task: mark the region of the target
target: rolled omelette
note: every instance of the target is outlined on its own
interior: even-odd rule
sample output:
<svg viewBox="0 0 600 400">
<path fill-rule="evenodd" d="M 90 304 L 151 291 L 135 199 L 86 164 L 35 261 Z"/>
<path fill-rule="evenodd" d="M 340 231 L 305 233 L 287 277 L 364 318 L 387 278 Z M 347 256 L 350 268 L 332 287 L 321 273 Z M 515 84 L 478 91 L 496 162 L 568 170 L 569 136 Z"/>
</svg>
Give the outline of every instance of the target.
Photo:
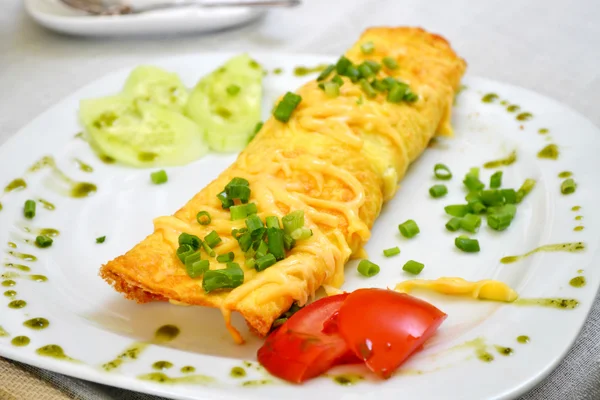
<svg viewBox="0 0 600 400">
<path fill-rule="evenodd" d="M 424 150 L 435 134 L 452 135 L 450 121 L 454 96 L 466 67 L 464 60 L 457 56 L 444 38 L 418 28 L 400 27 L 369 28 L 345 55 L 356 65 L 368 59 L 380 63 L 384 57 L 393 58 L 399 66 L 394 69 L 383 67 L 377 74 L 378 79 L 391 76 L 407 83 L 418 98 L 415 102 L 390 103 L 383 92 L 372 98 L 366 96 L 360 85 L 345 78 L 338 97 L 329 98 L 314 79 L 297 90 L 302 100 L 287 123 L 270 118 L 233 164 L 172 216 L 157 217 L 154 221 L 154 232 L 125 254 L 101 266 L 100 275 L 119 292 L 138 302 L 162 301 L 220 308 L 227 326 L 238 343 L 243 340 L 230 323 L 231 311 L 240 312 L 253 332 L 263 336 L 268 333 L 273 322 L 295 302 L 301 306 L 307 303 L 321 286 L 338 289 L 344 282 L 344 266 L 350 257 L 360 255 L 383 203 L 394 195 L 409 166 Z M 304 210 L 306 226 L 312 229 L 313 237 L 298 242 L 283 260 L 260 272 L 244 266 L 244 255 L 231 231 L 244 227 L 244 220 L 231 221 L 229 211 L 223 209 L 217 195 L 234 176 L 249 180 L 251 191 L 250 201 L 257 205 L 259 218 L 274 215 L 281 217 L 292 211 Z M 223 242 L 215 249 L 218 255 L 232 251 L 244 272 L 244 284 L 233 289 L 204 293 L 201 278 L 191 279 L 176 254 L 179 235 L 184 232 L 203 238 L 213 230 L 217 231 Z M 199 211 L 208 211 L 213 219 L 209 225 L 200 225 L 195 218 Z M 372 42 L 375 48 L 369 55 L 361 51 L 361 44 Z M 210 269 L 220 269 L 225 266 L 210 258 Z"/>
</svg>

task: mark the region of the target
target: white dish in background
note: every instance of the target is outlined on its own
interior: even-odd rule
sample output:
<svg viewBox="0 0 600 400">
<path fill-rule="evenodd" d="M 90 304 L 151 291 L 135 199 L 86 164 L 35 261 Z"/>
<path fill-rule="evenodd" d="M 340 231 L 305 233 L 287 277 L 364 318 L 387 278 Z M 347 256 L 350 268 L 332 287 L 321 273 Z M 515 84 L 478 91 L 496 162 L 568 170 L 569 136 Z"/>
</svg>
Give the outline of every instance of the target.
<svg viewBox="0 0 600 400">
<path fill-rule="evenodd" d="M 94 81 L 36 118 L 0 148 L 0 189 L 14 178 L 25 177 L 29 188 L 0 197 L 4 207 L 0 214 L 1 273 L 21 273 L 13 288 L 28 305 L 20 309 L 6 308 L 11 299 L 0 295 L 0 324 L 10 336 L 0 337 L 0 355 L 59 373 L 123 388 L 180 399 L 337 399 L 408 399 L 487 400 L 512 398 L 532 387 L 555 367 L 573 343 L 591 307 L 600 282 L 598 258 L 600 215 L 597 210 L 600 133 L 589 121 L 559 103 L 527 90 L 481 78 L 466 78 L 453 115 L 456 136 L 427 149 L 409 171 L 398 194 L 384 208 L 366 248 L 372 261 L 382 266 L 380 274 L 368 279 L 357 275 L 355 260 L 346 267 L 345 291 L 363 287 L 390 287 L 409 278 L 400 267 L 412 258 L 426 264 L 419 278 L 432 279 L 442 276 L 459 276 L 472 281 L 491 277 L 508 283 L 524 298 L 576 298 L 581 304 L 573 310 L 518 306 L 415 292 L 449 314 L 437 335 L 390 380 L 379 382 L 360 367 L 342 367 L 330 372 L 357 371 L 367 378 L 352 387 L 341 387 L 325 376 L 297 387 L 267 376 L 256 364 L 255 352 L 262 341 L 251 335 L 239 317 L 233 321 L 249 342 L 237 347 L 227 333 L 218 310 L 199 307 L 181 307 L 165 303 L 139 305 L 122 297 L 97 276 L 100 265 L 123 253 L 152 231 L 152 218 L 174 212 L 232 162 L 236 156 L 211 154 L 185 167 L 168 168 L 169 183 L 158 186 L 150 184 L 150 170 L 103 164 L 84 141 L 73 136 L 81 129 L 76 119 L 79 100 L 119 92 L 129 71 L 124 69 Z M 518 162 L 504 169 L 504 187 L 519 187 L 526 177 L 538 180 L 535 188 L 519 206 L 516 219 L 507 231 L 498 233 L 483 226 L 477 236 L 483 250 L 477 254 L 460 253 L 452 244 L 456 234 L 445 231 L 444 205 L 464 202 L 461 180 L 469 168 L 506 155 L 517 148 Z M 315 76 L 299 78 L 290 73 L 296 65 L 312 66 L 335 59 L 310 55 L 252 54 L 268 70 L 283 68 L 283 75 L 268 74 L 265 79 L 264 118 L 280 94 Z M 62 169 L 75 179 L 98 184 L 98 193 L 86 199 L 65 198 L 47 186 L 50 170 L 26 174 L 27 169 L 44 155 L 54 155 Z M 188 87 L 226 60 L 231 54 L 199 54 L 159 61 L 155 64 L 179 73 Z M 171 343 L 150 345 L 138 358 L 109 373 L 100 368 L 136 341 L 150 341 L 156 329 L 165 324 L 178 325 L 182 334 Z M 151 365 L 158 360 L 172 361 L 174 367 L 163 372 L 170 377 L 183 377 L 180 368 L 192 364 L 198 373 L 216 378 L 213 384 L 161 384 L 140 380 L 137 376 L 154 372 Z M 500 264 L 500 257 L 524 253 L 542 244 L 584 241 L 588 249 L 579 253 L 540 253 L 513 264 Z M 448 164 L 454 175 L 446 198 L 431 199 L 427 189 L 436 182 L 431 175 L 434 163 Z M 58 228 L 61 232 L 50 249 L 38 249 L 22 241 L 36 237 L 23 231 L 23 225 Z M 520 122 L 499 103 L 481 103 L 481 97 L 490 91 L 534 114 L 530 121 Z M 35 220 L 28 222 L 21 215 L 24 200 L 41 197 L 57 204 L 53 212 L 39 206 Z M 35 349 L 56 343 L 80 364 L 37 355 Z M 571 170 L 579 186 L 573 195 L 560 195 L 558 172 Z M 422 233 L 412 240 L 401 239 L 396 226 L 410 217 L 418 222 Z M 549 143 L 557 143 L 561 152 L 558 161 L 537 159 L 536 153 Z M 37 332 L 23 327 L 23 321 L 35 317 L 46 317 L 52 325 Z M 475 344 L 464 344 L 480 337 L 479 343 L 496 358 L 491 364 L 477 360 Z M 245 360 L 253 363 L 242 380 L 229 377 L 230 368 L 243 365 Z M 37 262 L 24 262 L 8 254 L 10 250 L 35 254 Z M 11 338 L 26 334 L 32 341 L 27 347 L 13 347 Z M 403 251 L 399 256 L 384 259 L 381 250 L 398 245 Z M 584 275 L 588 284 L 580 289 L 568 285 L 571 277 Z M 77 169 L 74 158 L 83 160 L 95 169 L 91 174 Z M 510 357 L 501 356 L 492 345 L 510 346 L 515 351 Z M 5 263 L 26 264 L 33 269 L 29 273 L 6 267 Z M 21 279 L 29 274 L 47 275 L 47 283 Z M 268 379 L 273 383 L 245 388 L 242 382 Z M 519 334 L 531 337 L 529 345 L 516 342 Z M 493 170 L 481 169 L 482 179 L 486 184 Z M 97 245 L 94 238 L 106 235 L 106 243 Z M 17 242 L 17 250 L 7 247 L 9 241 Z M 539 128 L 549 128 L 549 134 L 538 134 Z M 581 223 L 586 228 L 578 232 L 572 229 Z M 583 207 L 577 213 L 570 209 L 577 205 Z"/>
<path fill-rule="evenodd" d="M 212 9 L 195 7 L 166 10 L 123 16 L 93 16 L 66 6 L 59 0 L 25 0 L 25 8 L 32 18 L 40 24 L 51 30 L 74 35 L 93 36 L 106 36 L 206 32 L 227 28 L 246 23 L 258 17 L 264 13 L 264 9 L 247 7 L 227 8 Z"/>
</svg>

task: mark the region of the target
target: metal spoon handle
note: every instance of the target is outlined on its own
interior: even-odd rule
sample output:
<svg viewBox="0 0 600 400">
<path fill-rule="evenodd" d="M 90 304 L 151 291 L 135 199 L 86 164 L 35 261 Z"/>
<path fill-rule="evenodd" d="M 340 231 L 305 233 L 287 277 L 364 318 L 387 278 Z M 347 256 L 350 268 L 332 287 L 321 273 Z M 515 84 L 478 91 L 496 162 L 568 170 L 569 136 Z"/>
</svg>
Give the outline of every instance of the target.
<svg viewBox="0 0 600 400">
<path fill-rule="evenodd" d="M 299 0 L 182 0 L 174 2 L 166 3 L 149 4 L 149 5 L 131 8 L 130 13 L 139 13 L 167 9 L 196 6 L 199 7 L 215 8 L 230 7 L 293 7 L 298 5 L 302 2 Z"/>
</svg>

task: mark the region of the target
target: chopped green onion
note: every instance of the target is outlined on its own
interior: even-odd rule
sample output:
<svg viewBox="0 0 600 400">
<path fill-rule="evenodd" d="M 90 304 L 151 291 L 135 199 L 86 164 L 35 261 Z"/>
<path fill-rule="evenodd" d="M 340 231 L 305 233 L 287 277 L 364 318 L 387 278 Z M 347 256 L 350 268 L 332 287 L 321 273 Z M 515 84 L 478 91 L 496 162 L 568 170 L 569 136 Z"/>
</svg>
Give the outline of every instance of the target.
<svg viewBox="0 0 600 400">
<path fill-rule="evenodd" d="M 197 221 L 200 225 L 207 225 L 211 223 L 211 218 L 210 214 L 206 211 L 199 211 L 196 217 Z"/>
<path fill-rule="evenodd" d="M 352 63 L 349 59 L 342 55 L 335 65 L 336 71 L 339 75 L 344 75 L 348 67 L 352 65 Z"/>
<path fill-rule="evenodd" d="M 340 87 L 337 83 L 333 82 L 325 82 L 323 85 L 323 89 L 326 95 L 331 98 L 334 98 L 340 95 Z"/>
<path fill-rule="evenodd" d="M 368 260 L 364 259 L 359 262 L 357 269 L 360 274 L 366 277 L 371 277 L 377 275 L 380 271 L 380 267 L 376 264 Z"/>
<path fill-rule="evenodd" d="M 281 228 L 279 220 L 280 219 L 276 216 L 267 216 L 265 220 L 266 226 L 268 228 Z"/>
<path fill-rule="evenodd" d="M 267 232 L 267 228 L 261 227 L 258 228 L 251 231 L 250 232 L 252 239 L 253 242 L 257 242 L 258 241 L 263 240 Z"/>
<path fill-rule="evenodd" d="M 480 248 L 479 243 L 477 239 L 471 239 L 467 237 L 463 236 L 458 236 L 460 237 L 455 238 L 455 246 L 462 251 L 471 253 L 472 252 L 479 252 Z"/>
<path fill-rule="evenodd" d="M 274 110 L 273 115 L 278 121 L 286 123 L 288 122 L 293 112 L 300 103 L 302 99 L 300 96 L 291 92 L 287 92 L 282 99 L 278 104 Z"/>
<path fill-rule="evenodd" d="M 216 246 L 222 242 L 222 240 L 218 234 L 215 230 L 213 230 L 203 238 L 206 244 L 212 248 L 216 247 Z"/>
<path fill-rule="evenodd" d="M 382 80 L 374 79 L 371 83 L 372 87 L 376 90 L 382 92 L 386 91 L 388 89 L 387 86 Z"/>
<path fill-rule="evenodd" d="M 221 201 L 221 205 L 223 209 L 228 209 L 234 205 L 234 203 L 232 199 L 228 198 L 226 191 L 225 190 L 221 192 L 215 196 Z"/>
<path fill-rule="evenodd" d="M 247 204 L 239 205 L 229 207 L 231 212 L 230 217 L 232 221 L 237 220 L 243 219 L 250 215 L 257 213 L 257 208 L 256 204 L 252 203 Z"/>
<path fill-rule="evenodd" d="M 244 280 L 244 273 L 239 264 L 230 262 L 225 269 L 213 270 L 209 270 L 204 273 L 202 284 L 203 289 L 208 293 L 215 290 L 219 289 L 234 288 L 240 286 Z"/>
<path fill-rule="evenodd" d="M 371 41 L 363 43 L 360 47 L 363 54 L 372 54 L 375 49 L 374 43 Z"/>
<path fill-rule="evenodd" d="M 561 193 L 564 194 L 571 194 L 575 192 L 577 186 L 575 182 L 572 178 L 569 178 L 562 182 L 561 187 Z"/>
<path fill-rule="evenodd" d="M 255 244 L 258 243 L 258 245 L 256 249 L 256 253 L 255 253 L 257 258 L 260 258 L 267 254 L 269 250 L 268 244 L 263 240 L 259 240 L 261 241 L 255 242 Z"/>
<path fill-rule="evenodd" d="M 285 216 L 282 219 L 283 228 L 286 233 L 290 234 L 297 229 L 304 227 L 304 210 L 297 210 L 289 213 Z"/>
<path fill-rule="evenodd" d="M 356 67 L 352 65 L 350 65 L 342 75 L 347 76 L 352 82 L 356 82 L 358 81 L 360 77 L 360 73 Z"/>
<path fill-rule="evenodd" d="M 387 249 L 385 249 L 384 248 L 383 253 L 385 257 L 391 257 L 400 254 L 400 250 L 398 246 Z"/>
<path fill-rule="evenodd" d="M 376 96 L 377 94 L 376 92 L 371 85 L 365 78 L 359 80 L 361 87 L 362 91 L 368 96 L 366 97 L 372 98 Z"/>
<path fill-rule="evenodd" d="M 186 263 L 185 262 L 186 257 L 194 253 L 195 249 L 191 246 L 188 244 L 182 244 L 184 245 L 180 245 L 176 251 L 176 254 L 182 263 Z"/>
<path fill-rule="evenodd" d="M 402 269 L 406 272 L 416 275 L 417 275 L 423 270 L 424 266 L 424 264 L 418 262 L 413 260 L 408 260 L 405 264 Z"/>
<path fill-rule="evenodd" d="M 232 85 L 227 86 L 226 90 L 229 95 L 233 96 L 237 95 L 240 91 L 241 90 L 240 86 L 239 86 L 235 84 L 230 84 Z"/>
<path fill-rule="evenodd" d="M 296 240 L 303 240 L 307 239 L 313 235 L 313 233 L 311 229 L 304 227 L 295 230 L 290 234 L 293 239 Z"/>
<path fill-rule="evenodd" d="M 503 205 L 505 201 L 504 200 L 504 196 L 500 190 L 494 189 L 496 190 L 482 190 L 480 197 L 482 203 L 487 206 L 494 206 Z"/>
<path fill-rule="evenodd" d="M 399 230 L 402 235 L 403 236 L 407 238 L 411 238 L 417 235 L 420 231 L 419 227 L 418 226 L 414 220 L 409 219 L 403 223 L 398 226 Z"/>
<path fill-rule="evenodd" d="M 505 229 L 510 225 L 516 214 L 517 209 L 515 205 L 511 204 L 507 204 L 500 207 L 496 207 L 488 209 L 487 223 L 490 228 L 500 231 Z"/>
<path fill-rule="evenodd" d="M 255 214 L 250 216 L 245 220 L 245 223 L 247 227 L 249 232 L 251 232 L 257 229 L 265 227 L 264 226 L 262 221 L 259 216 Z"/>
<path fill-rule="evenodd" d="M 267 232 L 268 242 L 268 248 L 270 253 L 274 255 L 277 260 L 281 260 L 285 258 L 284 235 L 284 230 L 277 228 L 268 228 Z"/>
<path fill-rule="evenodd" d="M 272 254 L 267 254 L 257 259 L 256 258 L 256 262 L 255 269 L 258 271 L 262 271 L 271 266 L 275 264 L 277 261 L 274 255 Z"/>
<path fill-rule="evenodd" d="M 485 186 L 479 179 L 479 168 L 471 168 L 469 173 L 467 173 L 463 181 L 464 185 L 466 186 L 469 191 L 478 191 L 484 188 Z"/>
<path fill-rule="evenodd" d="M 500 190 L 504 199 L 505 203 L 510 204 L 515 204 L 517 201 L 517 192 L 513 189 L 502 189 Z"/>
<path fill-rule="evenodd" d="M 33 200 L 26 200 L 24 204 L 24 216 L 29 219 L 31 219 L 35 217 L 36 213 L 36 202 Z"/>
<path fill-rule="evenodd" d="M 103 236 L 96 238 L 96 242 L 97 244 L 101 244 L 105 242 L 106 238 L 106 236 Z"/>
<path fill-rule="evenodd" d="M 338 75 L 335 75 L 331 80 L 331 82 L 338 84 L 339 87 L 343 86 L 344 82 L 342 78 Z"/>
<path fill-rule="evenodd" d="M 439 184 L 431 187 L 429 190 L 431 197 L 436 198 L 442 197 L 446 195 L 448 192 L 446 185 Z"/>
<path fill-rule="evenodd" d="M 184 232 L 179 235 L 178 241 L 179 245 L 188 245 L 194 250 L 195 250 L 199 249 L 201 242 L 200 238 L 197 236 L 189 234 Z"/>
<path fill-rule="evenodd" d="M 362 78 L 366 78 L 367 79 L 375 75 L 375 73 L 371 68 L 369 64 L 365 62 L 363 62 L 358 66 L 358 70 Z"/>
<path fill-rule="evenodd" d="M 452 216 L 457 217 L 463 217 L 468 213 L 471 211 L 469 205 L 464 204 L 466 205 L 450 205 L 445 207 L 444 209 L 446 213 Z"/>
<path fill-rule="evenodd" d="M 404 97 L 404 101 L 411 103 L 417 101 L 419 96 L 414 93 L 409 91 L 408 90 Z"/>
<path fill-rule="evenodd" d="M 255 126 L 253 133 L 255 135 L 261 130 L 265 122 L 259 121 Z"/>
<path fill-rule="evenodd" d="M 452 231 L 457 231 L 461 226 L 461 218 L 455 217 L 453 217 L 447 222 L 445 226 L 447 230 Z"/>
<path fill-rule="evenodd" d="M 480 214 L 486 211 L 487 207 L 479 200 L 475 200 L 475 201 L 469 203 L 469 206 L 471 209 L 475 214 Z"/>
<path fill-rule="evenodd" d="M 448 180 L 452 178 L 452 174 L 448 167 L 443 164 L 439 163 L 434 165 L 434 174 L 437 179 L 444 180 Z"/>
<path fill-rule="evenodd" d="M 461 228 L 469 232 L 474 233 L 477 231 L 481 224 L 481 217 L 477 215 L 468 213 L 470 214 L 467 214 L 461 219 L 460 224 Z"/>
<path fill-rule="evenodd" d="M 238 229 L 233 229 L 232 232 L 232 237 L 237 240 L 241 237 L 241 235 L 247 232 L 248 232 L 247 228 L 242 228 Z"/>
<path fill-rule="evenodd" d="M 257 214 L 257 207 L 255 203 L 248 203 L 247 205 L 246 203 L 246 207 L 247 215 Z"/>
<path fill-rule="evenodd" d="M 151 173 L 151 181 L 155 184 L 162 184 L 167 182 L 168 181 L 168 177 L 166 172 L 167 171 L 161 170 Z"/>
<path fill-rule="evenodd" d="M 490 188 L 495 189 L 500 187 L 501 186 L 503 173 L 502 171 L 496 171 L 490 178 Z"/>
<path fill-rule="evenodd" d="M 285 250 L 289 251 L 290 250 L 294 247 L 296 243 L 295 239 L 292 238 L 290 234 L 284 233 L 283 239 L 284 241 L 284 246 Z"/>
<path fill-rule="evenodd" d="M 246 258 L 245 262 L 245 266 L 250 269 L 252 268 L 256 268 L 256 260 L 253 258 Z"/>
<path fill-rule="evenodd" d="M 53 243 L 53 239 L 47 236 L 41 235 L 39 236 L 37 236 L 35 240 L 36 245 L 41 248 L 45 248 L 50 247 Z"/>
<path fill-rule="evenodd" d="M 222 254 L 217 256 L 216 260 L 220 263 L 227 263 L 233 261 L 235 256 L 233 252 L 227 252 L 229 253 Z"/>
<path fill-rule="evenodd" d="M 250 232 L 244 232 L 238 239 L 238 243 L 241 249 L 241 250 L 245 252 L 249 250 L 252 244 L 252 238 Z"/>
<path fill-rule="evenodd" d="M 532 179 L 526 179 L 522 185 L 518 190 L 516 196 L 516 203 L 520 203 L 524 197 L 532 191 L 536 183 L 536 181 Z"/>
<path fill-rule="evenodd" d="M 209 260 L 199 260 L 195 262 L 189 265 L 188 266 L 186 262 L 186 273 L 192 278 L 196 278 L 201 276 L 210 269 L 210 264 Z"/>
<path fill-rule="evenodd" d="M 398 103 L 402 101 L 408 89 L 409 88 L 405 85 L 401 84 L 396 84 L 392 87 L 391 87 L 389 93 L 388 91 L 387 101 L 393 103 Z"/>
<path fill-rule="evenodd" d="M 210 257 L 214 257 L 216 254 L 216 253 L 210 246 L 207 242 L 203 241 L 201 244 L 202 247 Z"/>
<path fill-rule="evenodd" d="M 385 66 L 389 69 L 393 70 L 398 68 L 398 65 L 395 59 L 391 57 L 384 57 L 382 61 Z"/>
<path fill-rule="evenodd" d="M 230 199 L 239 199 L 243 203 L 247 203 L 249 200 L 251 191 L 249 187 L 244 185 L 232 185 L 226 188 L 227 197 Z"/>
<path fill-rule="evenodd" d="M 393 87 L 398 85 L 399 83 L 395 78 L 388 76 L 382 80 L 382 83 L 385 84 L 385 85 L 388 90 L 393 88 Z"/>
<path fill-rule="evenodd" d="M 318 81 L 322 81 L 324 80 L 335 70 L 336 66 L 337 65 L 332 64 L 330 65 L 329 65 L 318 75 L 317 80 Z"/>
<path fill-rule="evenodd" d="M 381 69 L 381 64 L 371 60 L 367 60 L 362 63 L 368 65 L 371 70 L 374 74 L 378 73 Z"/>
</svg>

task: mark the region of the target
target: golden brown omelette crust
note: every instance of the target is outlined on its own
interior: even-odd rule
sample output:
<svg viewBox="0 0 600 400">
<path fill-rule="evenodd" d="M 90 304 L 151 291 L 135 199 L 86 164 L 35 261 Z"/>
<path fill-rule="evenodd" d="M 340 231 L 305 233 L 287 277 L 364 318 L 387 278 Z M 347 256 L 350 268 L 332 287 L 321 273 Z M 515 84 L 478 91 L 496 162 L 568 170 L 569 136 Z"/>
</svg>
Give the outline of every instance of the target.
<svg viewBox="0 0 600 400">
<path fill-rule="evenodd" d="M 173 243 L 169 243 L 161 231 L 155 231 L 123 256 L 118 257 L 101 268 L 100 276 L 126 297 L 140 303 L 171 300 L 192 305 L 219 307 L 226 302 L 227 292 L 205 294 L 196 280 L 189 278 L 175 254 Z M 367 194 L 365 202 L 359 209 L 359 217 L 370 229 L 383 204 L 382 179 L 361 151 L 326 135 L 313 132 L 298 132 L 289 127 L 279 128 L 280 123 L 271 118 L 259 134 L 242 153 L 241 157 L 254 161 L 253 166 L 260 163 L 261 156 L 280 149 L 284 157 L 291 159 L 305 155 L 324 160 L 349 172 L 362 183 Z M 398 53 L 401 65 L 413 79 L 426 80 L 430 77 L 436 90 L 448 89 L 435 87 L 441 82 L 455 90 L 465 69 L 465 62 L 457 56 L 443 37 L 429 33 L 419 28 L 398 28 L 385 27 L 367 29 L 358 43 L 374 38 L 384 45 L 376 51 Z M 274 319 L 289 308 L 295 299 L 289 296 L 282 296 L 265 303 L 259 302 L 262 294 L 257 290 L 231 308 L 243 315 L 251 329 L 260 335 L 266 335 Z M 220 208 L 216 195 L 232 177 L 241 175 L 244 171 L 240 168 L 238 161 L 200 192 L 174 215 L 182 221 L 195 221 L 196 212 L 206 206 Z M 437 127 L 440 132 L 447 133 L 448 117 L 453 102 L 451 97 L 439 101 L 448 110 L 435 113 L 437 119 L 433 130 L 412 140 L 408 131 L 414 127 L 414 121 L 401 121 L 406 130 L 408 159 L 400 162 L 407 164 L 415 159 L 423 150 Z M 287 258 L 297 257 L 305 265 L 307 272 L 294 278 L 307 281 L 307 290 L 314 292 L 327 278 L 324 260 L 312 254 L 302 253 Z M 317 189 L 311 177 L 294 170 L 296 179 L 302 184 L 298 192 L 318 199 L 334 195 L 344 197 L 348 188 L 333 179 L 327 179 L 323 188 Z M 336 230 L 343 233 L 348 245 L 353 252 L 359 251 L 365 241 L 357 234 L 349 233 L 347 221 L 335 228 L 318 225 L 329 238 Z M 360 57 L 359 44 L 355 46 L 346 53 L 352 60 Z M 317 89 L 314 81 L 300 89 L 299 93 Z M 303 108 L 311 106 L 304 99 L 294 114 L 300 115 Z M 328 209 L 321 211 L 335 215 L 344 215 L 341 211 Z M 289 211 L 289 207 L 283 204 L 279 208 L 284 214 Z M 218 232 L 222 237 L 230 236 L 230 232 Z M 305 141 L 298 139 L 299 135 L 309 135 Z M 407 58 L 402 60 L 402 52 L 407 53 Z"/>
</svg>

